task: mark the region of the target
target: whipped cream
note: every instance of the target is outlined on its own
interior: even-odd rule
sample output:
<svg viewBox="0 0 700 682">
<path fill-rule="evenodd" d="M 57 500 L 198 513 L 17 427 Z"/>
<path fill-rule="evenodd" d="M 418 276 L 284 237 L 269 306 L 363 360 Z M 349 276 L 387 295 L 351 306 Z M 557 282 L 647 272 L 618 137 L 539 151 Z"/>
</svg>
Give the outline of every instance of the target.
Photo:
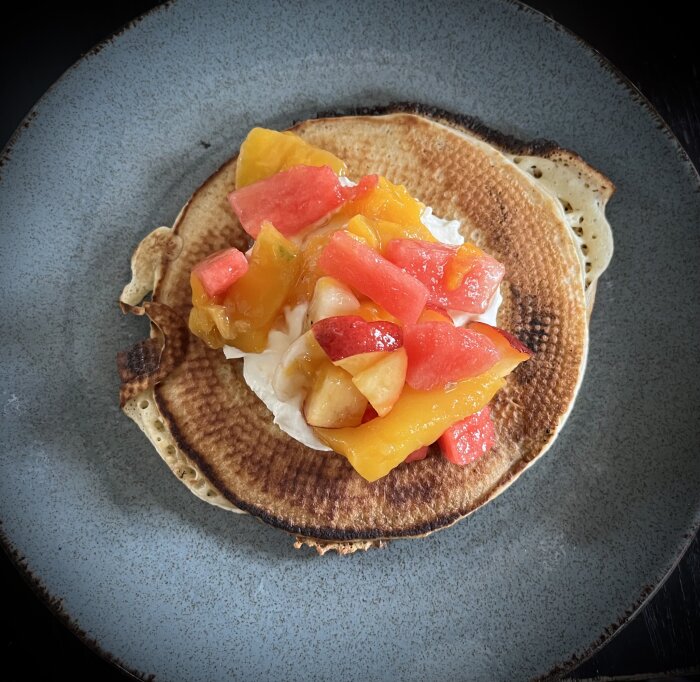
<svg viewBox="0 0 700 682">
<path fill-rule="evenodd" d="M 331 450 L 318 439 L 304 418 L 303 411 L 304 395 L 300 394 L 289 400 L 282 401 L 277 396 L 273 387 L 274 374 L 287 348 L 303 333 L 308 304 L 302 303 L 293 308 L 285 308 L 283 325 L 270 331 L 267 348 L 261 353 L 247 353 L 231 346 L 224 346 L 224 353 L 227 359 L 243 358 L 243 375 L 247 384 L 273 414 L 273 421 L 283 431 L 311 449 L 326 451 Z M 436 239 L 445 244 L 459 246 L 465 241 L 460 232 L 460 222 L 456 220 L 445 220 L 433 215 L 431 207 L 426 207 L 421 214 L 421 221 Z M 472 321 L 480 321 L 495 326 L 499 306 L 503 300 L 499 289 L 495 292 L 486 311 L 480 315 L 455 311 L 448 311 L 457 326 L 463 326 Z M 355 185 L 349 179 L 343 177 L 340 182 L 347 186 Z"/>
<path fill-rule="evenodd" d="M 262 353 L 247 353 L 231 346 L 224 346 L 224 353 L 227 359 L 243 358 L 243 376 L 247 384 L 273 414 L 273 422 L 289 435 L 312 449 L 326 451 L 331 450 L 319 440 L 305 420 L 302 409 L 304 396 L 300 394 L 289 400 L 283 401 L 278 398 L 273 387 L 274 374 L 286 350 L 303 332 L 304 323 L 308 306 L 306 302 L 291 308 L 285 308 L 284 323 L 281 328 L 271 330 L 268 336 L 268 345 Z"/>
</svg>

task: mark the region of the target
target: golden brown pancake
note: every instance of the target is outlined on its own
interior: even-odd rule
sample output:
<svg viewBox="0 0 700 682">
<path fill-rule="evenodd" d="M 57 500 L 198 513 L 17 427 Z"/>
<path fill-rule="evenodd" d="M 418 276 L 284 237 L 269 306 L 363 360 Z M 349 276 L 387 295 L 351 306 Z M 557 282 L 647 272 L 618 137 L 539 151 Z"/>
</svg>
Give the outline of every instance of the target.
<svg viewBox="0 0 700 682">
<path fill-rule="evenodd" d="M 456 522 L 497 495 L 550 446 L 570 410 L 583 374 L 587 349 L 587 322 L 596 281 L 612 254 L 612 239 L 602 211 L 613 190 L 611 182 L 572 153 L 549 144 L 532 147 L 497 135 L 470 121 L 423 110 L 421 115 L 406 113 L 326 118 L 306 121 L 292 128 L 299 136 L 345 160 L 351 179 L 375 172 L 403 185 L 440 217 L 462 221 L 463 235 L 506 265 L 498 325 L 512 332 L 535 353 L 513 373 L 492 403 L 498 442 L 489 454 L 464 468 L 448 463 L 435 448 L 425 460 L 398 467 L 373 484 L 358 476 L 343 456 L 311 450 L 280 431 L 268 410 L 242 380 L 242 360 L 226 360 L 221 350 L 212 350 L 186 330 L 190 304 L 189 274 L 195 264 L 211 253 L 232 245 L 246 250 L 249 239 L 228 207 L 227 194 L 234 189 L 236 157 L 225 164 L 196 191 L 171 228 L 159 228 L 142 242 L 132 260 L 133 278 L 122 294 L 123 307 L 153 319 L 151 338 L 119 357 L 123 408 L 141 427 L 174 473 L 200 498 L 227 509 L 248 512 L 323 553 L 329 549 L 347 553 L 377 545 L 386 539 L 422 536 Z M 152 289 L 152 302 L 136 307 Z"/>
</svg>

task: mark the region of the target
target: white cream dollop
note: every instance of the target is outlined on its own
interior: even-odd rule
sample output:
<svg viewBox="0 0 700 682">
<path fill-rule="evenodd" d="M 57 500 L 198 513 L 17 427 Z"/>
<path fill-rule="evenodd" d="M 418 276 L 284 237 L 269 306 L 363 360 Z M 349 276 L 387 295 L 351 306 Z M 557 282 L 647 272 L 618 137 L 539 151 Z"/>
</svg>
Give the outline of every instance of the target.
<svg viewBox="0 0 700 682">
<path fill-rule="evenodd" d="M 436 239 L 444 244 L 460 246 L 465 242 L 464 238 L 460 232 L 461 225 L 459 220 L 445 220 L 433 215 L 432 207 L 425 207 L 421 215 L 421 221 L 424 225 Z"/>
<path fill-rule="evenodd" d="M 285 319 L 282 328 L 270 330 L 267 348 L 261 353 L 247 353 L 231 346 L 224 346 L 224 353 L 227 359 L 243 358 L 243 375 L 247 384 L 273 414 L 273 422 L 289 435 L 312 449 L 326 451 L 331 450 L 319 440 L 304 418 L 302 409 L 304 396 L 298 395 L 287 401 L 283 401 L 278 398 L 273 387 L 273 376 L 287 348 L 302 334 L 308 304 L 303 303 L 291 308 L 285 308 Z"/>
<path fill-rule="evenodd" d="M 273 387 L 273 379 L 275 371 L 288 347 L 303 333 L 308 304 L 302 303 L 293 308 L 286 308 L 284 323 L 280 328 L 273 329 L 269 334 L 267 348 L 261 353 L 247 353 L 231 346 L 224 346 L 224 353 L 227 359 L 243 358 L 243 375 L 247 384 L 273 414 L 274 422 L 280 429 L 306 446 L 316 450 L 325 451 L 331 450 L 318 439 L 306 421 L 303 414 L 303 395 L 299 395 L 290 400 L 283 401 L 278 398 Z M 456 220 L 445 220 L 433 215 L 431 207 L 426 207 L 421 214 L 421 221 L 436 239 L 445 244 L 459 246 L 465 241 L 460 232 L 460 222 Z M 503 299 L 498 289 L 491 300 L 488 308 L 483 314 L 474 314 L 457 311 L 448 311 L 457 326 L 463 326 L 472 321 L 480 321 L 495 326 L 498 309 Z M 348 186 L 355 185 L 349 179 L 341 178 L 341 184 Z"/>
</svg>

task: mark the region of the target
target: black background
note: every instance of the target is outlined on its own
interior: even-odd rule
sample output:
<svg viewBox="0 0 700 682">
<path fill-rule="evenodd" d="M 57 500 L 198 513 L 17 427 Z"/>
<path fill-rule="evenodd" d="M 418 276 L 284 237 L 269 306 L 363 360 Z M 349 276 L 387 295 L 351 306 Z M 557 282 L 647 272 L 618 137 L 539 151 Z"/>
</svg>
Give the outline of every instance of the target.
<svg viewBox="0 0 700 682">
<path fill-rule="evenodd" d="M 700 84 L 697 27 L 686 8 L 692 3 L 668 2 L 645 5 L 629 2 L 531 0 L 527 3 L 562 23 L 600 51 L 640 89 L 664 117 L 698 168 L 700 164 Z M 4 145 L 36 100 L 66 69 L 94 45 L 157 2 L 125 1 L 110 6 L 65 2 L 40 10 L 29 2 L 4 16 L 0 44 L 0 148 Z M 578 679 L 599 676 L 627 679 L 631 675 L 677 679 L 700 678 L 700 541 L 695 537 L 684 557 L 660 589 L 617 636 L 569 675 Z M 12 562 L 0 552 L 0 593 L 2 597 L 0 653 L 3 661 L 1 679 L 16 681 L 42 680 L 65 676 L 74 680 L 125 680 L 127 675 L 96 655 L 57 620 L 17 572 Z M 591 633 L 591 642 L 605 633 Z"/>
</svg>

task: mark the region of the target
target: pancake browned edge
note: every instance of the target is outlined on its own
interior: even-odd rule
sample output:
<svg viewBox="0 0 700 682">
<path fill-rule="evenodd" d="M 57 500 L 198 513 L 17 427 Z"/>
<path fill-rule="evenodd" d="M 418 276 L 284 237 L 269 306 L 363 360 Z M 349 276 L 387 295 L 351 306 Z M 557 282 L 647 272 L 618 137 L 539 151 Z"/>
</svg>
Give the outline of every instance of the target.
<svg viewBox="0 0 700 682">
<path fill-rule="evenodd" d="M 186 322 L 190 308 L 189 274 L 193 266 L 210 253 L 231 246 L 248 249 L 248 238 L 230 211 L 226 196 L 234 187 L 236 158 L 226 163 L 196 191 L 171 228 L 159 228 L 144 239 L 132 258 L 133 277 L 121 296 L 123 310 L 151 317 L 151 337 L 119 355 L 122 409 L 137 422 L 174 473 L 201 499 L 229 510 L 246 512 L 295 536 L 295 546 L 310 545 L 322 554 L 330 550 L 345 554 L 383 544 L 387 539 L 422 536 L 453 524 L 502 492 L 552 444 L 571 408 L 585 369 L 589 316 L 597 280 L 612 256 L 612 238 L 603 210 L 614 189 L 612 183 L 575 154 L 550 143 L 525 144 L 490 131 L 477 122 L 432 109 L 402 106 L 365 115 L 318 118 L 299 123 L 292 130 L 313 144 L 333 152 L 347 163 L 349 178 L 377 172 L 404 186 L 441 217 L 462 220 L 462 233 L 506 265 L 498 323 L 535 351 L 531 360 L 517 368 L 492 403 L 498 442 L 489 454 L 467 467 L 452 466 L 434 448 L 425 460 L 397 468 L 375 483 L 364 481 L 341 455 L 313 451 L 283 433 L 272 421 L 272 415 L 242 380 L 242 360 L 229 361 L 188 333 Z M 142 302 L 152 289 L 152 301 Z"/>
</svg>

